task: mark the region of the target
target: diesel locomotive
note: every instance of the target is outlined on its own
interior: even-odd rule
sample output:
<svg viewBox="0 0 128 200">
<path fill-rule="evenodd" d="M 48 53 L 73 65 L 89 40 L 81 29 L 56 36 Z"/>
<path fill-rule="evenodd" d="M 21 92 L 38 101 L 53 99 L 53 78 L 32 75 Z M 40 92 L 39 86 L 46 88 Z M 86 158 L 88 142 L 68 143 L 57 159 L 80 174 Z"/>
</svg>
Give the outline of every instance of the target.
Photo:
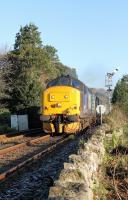
<svg viewBox="0 0 128 200">
<path fill-rule="evenodd" d="M 55 79 L 48 83 L 45 90 L 42 92 L 41 105 L 41 120 L 43 123 L 43 131 L 54 135 L 54 133 L 64 133 L 68 134 L 75 133 L 89 126 L 90 124 L 95 123 L 96 119 L 96 107 L 99 103 L 99 98 L 93 94 L 89 88 L 83 83 L 77 79 L 68 75 L 66 76 L 62 76 Z"/>
</svg>

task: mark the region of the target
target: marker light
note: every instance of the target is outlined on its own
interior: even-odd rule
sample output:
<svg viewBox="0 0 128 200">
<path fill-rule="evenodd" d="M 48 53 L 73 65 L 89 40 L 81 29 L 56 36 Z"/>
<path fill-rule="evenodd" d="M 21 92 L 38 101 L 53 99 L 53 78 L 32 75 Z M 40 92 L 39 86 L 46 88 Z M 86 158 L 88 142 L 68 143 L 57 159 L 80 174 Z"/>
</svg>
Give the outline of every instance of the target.
<svg viewBox="0 0 128 200">
<path fill-rule="evenodd" d="M 56 106 L 60 108 L 62 106 L 61 103 L 57 103 Z"/>
</svg>

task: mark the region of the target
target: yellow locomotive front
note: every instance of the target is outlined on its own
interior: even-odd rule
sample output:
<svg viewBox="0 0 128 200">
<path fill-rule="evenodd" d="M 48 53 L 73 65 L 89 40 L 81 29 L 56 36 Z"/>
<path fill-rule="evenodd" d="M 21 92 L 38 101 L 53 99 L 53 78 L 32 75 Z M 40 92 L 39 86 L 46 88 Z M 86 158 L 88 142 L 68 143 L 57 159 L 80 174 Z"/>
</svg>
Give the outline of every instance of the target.
<svg viewBox="0 0 128 200">
<path fill-rule="evenodd" d="M 43 129 L 45 132 L 52 133 L 64 133 L 62 132 L 68 133 L 72 133 L 76 132 L 81 129 L 80 128 L 80 118 L 79 120 L 80 112 L 80 90 L 76 87 L 72 87 L 73 83 L 72 84 L 72 79 L 68 76 L 63 76 L 54 80 L 48 84 L 46 89 L 43 91 L 41 104 L 42 106 L 42 112 L 41 119 L 43 122 Z"/>
</svg>

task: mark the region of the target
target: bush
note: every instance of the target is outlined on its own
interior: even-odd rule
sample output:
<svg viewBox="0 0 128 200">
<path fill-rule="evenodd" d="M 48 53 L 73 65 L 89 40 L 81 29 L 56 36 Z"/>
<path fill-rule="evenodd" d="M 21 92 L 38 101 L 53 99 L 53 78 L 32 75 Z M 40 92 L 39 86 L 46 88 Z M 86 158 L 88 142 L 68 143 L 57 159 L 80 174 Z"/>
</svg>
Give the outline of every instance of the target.
<svg viewBox="0 0 128 200">
<path fill-rule="evenodd" d="M 9 111 L 5 109 L 1 109 L 3 110 L 0 110 L 0 126 L 6 126 L 4 127 L 9 126 L 10 126 L 10 119 L 11 115 Z"/>
<path fill-rule="evenodd" d="M 118 105 L 114 105 L 112 111 L 109 115 L 106 116 L 105 122 L 109 124 L 107 125 L 110 125 L 111 130 L 115 130 L 115 129 L 117 130 L 125 124 L 126 124 L 128 120 L 126 114 L 122 111 Z"/>
<path fill-rule="evenodd" d="M 125 124 L 123 127 L 123 132 L 126 137 L 128 137 L 128 124 Z"/>
<path fill-rule="evenodd" d="M 5 125 L 0 125 L 0 132 L 4 132 L 5 133 L 15 131 L 17 130 L 14 128 L 9 127 L 6 123 Z"/>
</svg>

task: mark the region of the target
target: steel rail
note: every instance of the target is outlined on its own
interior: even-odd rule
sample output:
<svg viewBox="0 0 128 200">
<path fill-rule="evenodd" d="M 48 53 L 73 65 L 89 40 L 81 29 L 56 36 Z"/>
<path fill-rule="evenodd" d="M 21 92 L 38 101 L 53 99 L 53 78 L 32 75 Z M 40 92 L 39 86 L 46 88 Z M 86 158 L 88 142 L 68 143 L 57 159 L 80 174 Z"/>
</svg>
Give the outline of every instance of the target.
<svg viewBox="0 0 128 200">
<path fill-rule="evenodd" d="M 0 138 L 0 142 L 4 143 L 5 142 L 10 142 L 14 140 L 21 139 L 25 136 L 23 135 L 18 135 L 16 136 L 8 137 L 5 135 L 1 135 Z"/>
<path fill-rule="evenodd" d="M 38 129 L 32 129 L 19 132 L 12 133 L 8 133 L 0 134 L 0 141 L 3 139 L 9 139 L 19 137 L 23 137 L 30 134 L 33 134 L 39 131 L 43 131 L 42 130 L 41 128 L 36 128 Z"/>
<path fill-rule="evenodd" d="M 15 173 L 20 169 L 26 166 L 27 165 L 31 164 L 32 162 L 39 159 L 43 157 L 47 154 L 51 152 L 56 149 L 56 147 L 65 142 L 69 139 L 67 138 L 63 138 L 65 139 L 61 139 L 60 141 L 55 144 L 54 144 L 51 146 L 42 151 L 31 157 L 20 163 L 14 167 L 12 167 L 12 168 L 8 170 L 3 173 L 0 174 L 0 182 L 4 181 L 5 179 L 9 177 Z"/>
<path fill-rule="evenodd" d="M 15 150 L 19 148 L 27 146 L 41 141 L 46 141 L 50 140 L 50 136 L 48 135 L 40 137 L 39 137 L 35 139 L 25 142 L 24 142 L 20 144 L 15 145 L 10 147 L 5 148 L 0 150 L 0 155 L 3 155 L 10 152 Z"/>
</svg>

